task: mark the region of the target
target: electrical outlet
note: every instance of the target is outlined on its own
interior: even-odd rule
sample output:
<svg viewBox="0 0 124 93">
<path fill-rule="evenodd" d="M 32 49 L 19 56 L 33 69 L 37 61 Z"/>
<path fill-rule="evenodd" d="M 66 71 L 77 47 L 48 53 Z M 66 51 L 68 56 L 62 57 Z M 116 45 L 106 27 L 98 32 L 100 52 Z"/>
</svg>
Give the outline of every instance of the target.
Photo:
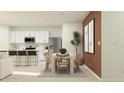
<svg viewBox="0 0 124 93">
<path fill-rule="evenodd" d="M 89 62 L 90 67 L 92 64 L 92 62 Z"/>
</svg>

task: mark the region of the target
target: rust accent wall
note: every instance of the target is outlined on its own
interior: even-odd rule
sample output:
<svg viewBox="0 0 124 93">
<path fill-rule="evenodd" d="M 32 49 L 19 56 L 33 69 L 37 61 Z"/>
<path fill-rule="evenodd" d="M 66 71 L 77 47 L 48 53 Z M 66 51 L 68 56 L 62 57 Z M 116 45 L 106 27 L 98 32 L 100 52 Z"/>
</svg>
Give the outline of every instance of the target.
<svg viewBox="0 0 124 93">
<path fill-rule="evenodd" d="M 93 54 L 91 54 L 83 52 L 83 58 L 84 64 L 88 67 L 99 76 L 101 77 L 101 12 L 99 11 L 93 11 L 89 13 L 87 17 L 83 20 L 83 36 L 84 34 L 84 28 L 94 17 L 95 21 L 95 53 Z M 84 35 L 83 37 L 83 51 L 84 49 Z M 100 45 L 98 45 L 98 41 L 100 41 Z"/>
</svg>

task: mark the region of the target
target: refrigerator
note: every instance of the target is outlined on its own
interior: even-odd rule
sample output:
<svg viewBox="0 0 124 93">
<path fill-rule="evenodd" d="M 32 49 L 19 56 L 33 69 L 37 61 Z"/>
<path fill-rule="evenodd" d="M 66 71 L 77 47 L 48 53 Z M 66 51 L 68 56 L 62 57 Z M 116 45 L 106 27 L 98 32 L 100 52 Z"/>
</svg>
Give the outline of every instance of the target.
<svg viewBox="0 0 124 93">
<path fill-rule="evenodd" d="M 62 48 L 62 41 L 61 37 L 49 37 L 49 43 L 50 49 L 54 52 L 52 53 L 56 53 L 60 51 L 58 50 Z"/>
</svg>

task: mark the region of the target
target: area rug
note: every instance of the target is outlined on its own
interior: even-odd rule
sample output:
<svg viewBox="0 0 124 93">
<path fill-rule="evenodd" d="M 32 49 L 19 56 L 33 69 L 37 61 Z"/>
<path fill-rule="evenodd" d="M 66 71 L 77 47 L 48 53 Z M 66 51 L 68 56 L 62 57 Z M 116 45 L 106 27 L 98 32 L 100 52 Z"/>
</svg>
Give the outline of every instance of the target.
<svg viewBox="0 0 124 93">
<path fill-rule="evenodd" d="M 65 73 L 61 72 L 63 73 L 59 72 L 53 74 L 53 72 L 52 74 L 50 69 L 47 71 L 42 71 L 42 73 L 37 77 L 59 77 L 63 78 L 66 77 L 64 78 L 70 77 L 68 78 L 79 77 L 86 77 L 88 76 L 84 73 L 83 69 L 80 68 L 80 71 L 74 71 L 74 74 L 66 73 L 68 72 Z"/>
</svg>

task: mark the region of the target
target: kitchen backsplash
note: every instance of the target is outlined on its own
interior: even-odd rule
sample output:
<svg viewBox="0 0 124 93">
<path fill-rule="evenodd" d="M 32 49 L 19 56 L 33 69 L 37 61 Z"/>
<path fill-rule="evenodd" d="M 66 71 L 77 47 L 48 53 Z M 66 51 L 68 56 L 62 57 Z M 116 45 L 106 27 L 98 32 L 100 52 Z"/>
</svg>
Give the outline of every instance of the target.
<svg viewBox="0 0 124 93">
<path fill-rule="evenodd" d="M 33 44 L 35 43 L 23 44 L 15 43 L 17 44 L 12 44 L 11 43 L 10 48 L 21 49 L 23 50 L 24 49 L 28 47 L 35 47 L 37 49 L 39 47 L 44 47 L 48 45 L 46 44 L 35 44 L 37 43 Z"/>
</svg>

